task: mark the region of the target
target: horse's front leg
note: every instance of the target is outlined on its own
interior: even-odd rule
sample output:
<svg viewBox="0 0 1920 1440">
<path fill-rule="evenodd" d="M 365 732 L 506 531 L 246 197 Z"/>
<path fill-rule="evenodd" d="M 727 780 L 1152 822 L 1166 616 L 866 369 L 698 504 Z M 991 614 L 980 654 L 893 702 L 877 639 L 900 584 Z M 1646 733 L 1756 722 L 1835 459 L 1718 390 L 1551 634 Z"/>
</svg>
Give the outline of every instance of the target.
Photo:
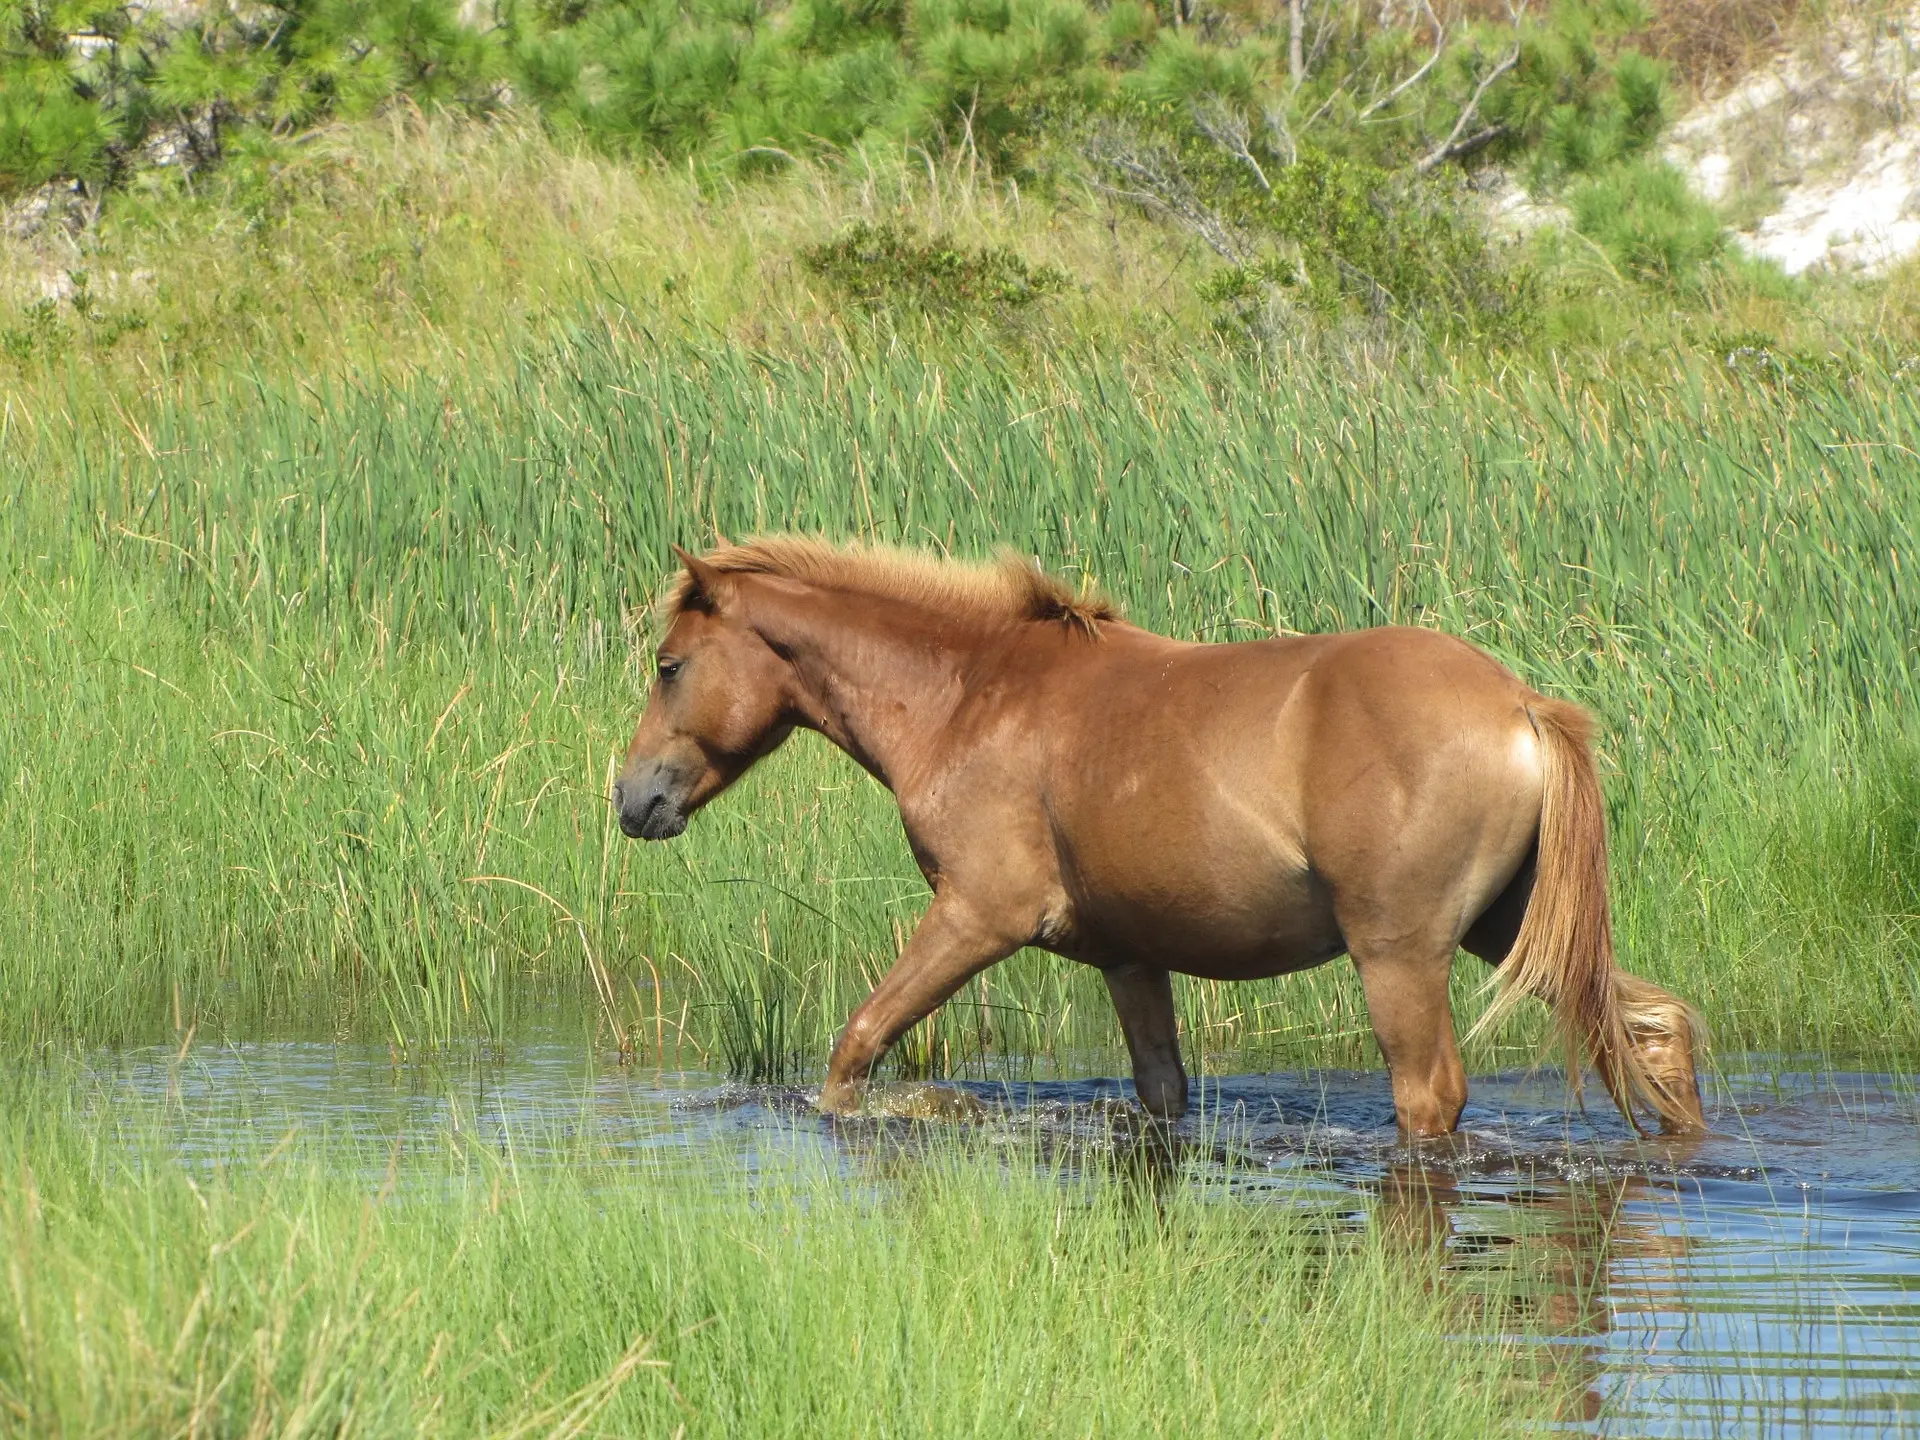
<svg viewBox="0 0 1920 1440">
<path fill-rule="evenodd" d="M 1185 1114 L 1188 1104 L 1188 1079 L 1181 1060 L 1177 1025 L 1169 973 L 1162 968 L 1130 964 L 1102 970 L 1119 1018 L 1132 1061 L 1135 1089 L 1140 1104 L 1157 1119 L 1174 1120 Z"/>
<path fill-rule="evenodd" d="M 949 891 L 938 894 L 893 966 L 867 999 L 854 1011 L 832 1053 L 819 1104 L 824 1111 L 843 1114 L 859 1109 L 868 1075 L 900 1037 L 959 990 L 972 977 L 1011 954 L 1022 942 L 989 918 L 992 911 L 975 906 Z"/>
</svg>

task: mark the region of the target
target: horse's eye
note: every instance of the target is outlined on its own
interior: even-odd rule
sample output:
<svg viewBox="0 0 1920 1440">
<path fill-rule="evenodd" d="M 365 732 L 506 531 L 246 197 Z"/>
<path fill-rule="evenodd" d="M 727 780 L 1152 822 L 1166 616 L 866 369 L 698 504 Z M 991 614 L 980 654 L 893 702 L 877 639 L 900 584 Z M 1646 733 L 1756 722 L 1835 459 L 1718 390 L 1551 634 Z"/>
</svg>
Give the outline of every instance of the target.
<svg viewBox="0 0 1920 1440">
<path fill-rule="evenodd" d="M 683 662 L 676 659 L 662 659 L 657 664 L 657 675 L 661 682 L 670 682 L 681 670 Z"/>
</svg>

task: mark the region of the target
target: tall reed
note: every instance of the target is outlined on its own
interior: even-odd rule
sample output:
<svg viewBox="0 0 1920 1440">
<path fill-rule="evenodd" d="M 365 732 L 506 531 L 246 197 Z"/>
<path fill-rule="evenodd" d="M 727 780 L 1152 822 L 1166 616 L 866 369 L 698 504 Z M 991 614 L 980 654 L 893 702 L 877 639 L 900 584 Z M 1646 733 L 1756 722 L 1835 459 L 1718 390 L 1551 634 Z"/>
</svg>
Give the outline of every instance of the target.
<svg viewBox="0 0 1920 1440">
<path fill-rule="evenodd" d="M 647 609 L 676 544 L 792 527 L 979 555 L 1002 543 L 1108 586 L 1142 625 L 1205 641 L 1391 622 L 1447 627 L 1601 715 L 1627 961 L 1703 1003 L 1724 1042 L 1890 1047 L 1914 1041 L 1911 887 L 1897 878 L 1916 842 L 1912 747 L 1920 406 L 1906 377 L 1874 369 L 1773 384 L 1677 369 L 1652 380 L 1540 370 L 1486 383 L 1434 361 L 1370 371 L 1298 360 L 1281 369 L 1205 359 L 1182 371 L 1142 370 L 1092 354 L 960 363 L 897 347 L 848 347 L 804 361 L 652 339 L 606 313 L 448 374 L 303 385 L 256 375 L 127 427 L 37 425 L 0 451 L 0 627 L 9 638 L 0 668 L 0 863 L 21 879 L 0 920 L 6 1027 L 20 1038 L 124 1039 L 183 1023 L 373 1030 L 408 1046 L 503 1032 L 553 992 L 592 998 L 607 1043 L 679 1063 L 713 1065 L 745 1034 L 778 1034 L 777 1049 L 815 1055 L 894 950 L 925 897 L 884 794 L 805 736 L 665 847 L 627 845 L 607 821 L 608 773 L 644 693 Z M 1100 988 L 1059 962 L 1025 955 L 970 988 L 922 1045 L 959 1067 L 1113 1040 Z M 1246 1063 L 1265 1055 L 1370 1056 L 1352 983 L 1339 968 L 1274 985 L 1185 987 L 1182 1004 L 1199 1049 Z M 1846 886 L 1828 883 L 1826 852 L 1853 868 Z M 1882 839 L 1861 843 L 1846 817 L 1869 816 Z M 1462 967 L 1462 1004 L 1483 972 Z"/>
</svg>

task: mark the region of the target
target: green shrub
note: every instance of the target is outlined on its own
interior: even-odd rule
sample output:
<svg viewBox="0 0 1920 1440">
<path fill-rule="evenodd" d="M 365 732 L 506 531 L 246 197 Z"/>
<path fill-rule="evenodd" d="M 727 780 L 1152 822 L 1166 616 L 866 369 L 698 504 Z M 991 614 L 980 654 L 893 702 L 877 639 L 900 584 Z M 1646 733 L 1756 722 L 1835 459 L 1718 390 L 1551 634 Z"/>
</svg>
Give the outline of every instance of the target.
<svg viewBox="0 0 1920 1440">
<path fill-rule="evenodd" d="M 17 363 L 24 364 L 37 360 L 55 360 L 65 353 L 72 341 L 71 331 L 62 319 L 58 303 L 50 298 L 44 298 L 26 305 L 20 325 L 0 331 L 0 354 Z"/>
<path fill-rule="evenodd" d="M 1100 26 L 1101 44 L 1108 59 L 1121 62 L 1137 60 L 1157 34 L 1158 22 L 1154 9 L 1140 0 L 1113 0 Z"/>
<path fill-rule="evenodd" d="M 167 127 L 189 122 L 217 149 L 221 130 L 251 124 L 277 129 L 367 113 L 403 92 L 416 103 L 486 108 L 495 102 L 499 70 L 496 40 L 460 22 L 455 0 L 285 0 L 243 10 L 213 6 L 176 30 L 120 4 L 45 5 L 15 1 L 0 8 L 0 194 L 27 188 L 53 178 L 107 179 L 124 166 L 133 147 Z M 68 35 L 83 31 L 100 41 L 84 56 L 69 53 Z"/>
<path fill-rule="evenodd" d="M 1517 273 L 1509 274 L 1491 250 L 1482 224 L 1459 203 L 1460 197 L 1446 181 L 1412 179 L 1357 162 L 1307 152 L 1274 176 L 1270 209 L 1275 230 L 1298 248 L 1322 312 L 1331 313 L 1335 296 L 1375 314 L 1397 313 L 1475 329 L 1513 320 Z"/>
<path fill-rule="evenodd" d="M 1564 103 L 1554 106 L 1546 118 L 1534 167 L 1538 181 L 1564 175 L 1587 175 L 1610 164 L 1646 153 L 1668 118 L 1664 69 L 1659 63 L 1630 50 L 1619 57 L 1612 70 L 1613 86 L 1580 104 Z"/>
<path fill-rule="evenodd" d="M 1228 262 L 1201 285 L 1202 297 L 1217 307 L 1223 329 L 1264 335 L 1272 329 L 1275 301 L 1324 322 L 1354 316 L 1389 318 L 1440 331 L 1515 333 L 1531 324 L 1533 280 L 1527 266 L 1493 244 L 1480 210 L 1450 174 L 1424 176 L 1285 139 L 1231 104 L 1177 106 L 1121 105 L 1118 120 L 1101 122 L 1087 141 L 1087 153 L 1115 182 L 1114 189 L 1187 226 Z"/>
<path fill-rule="evenodd" d="M 940 235 L 919 238 L 894 222 L 858 223 L 832 240 L 803 251 L 802 264 L 845 301 L 870 312 L 897 308 L 925 315 L 954 317 L 970 315 L 1005 318 L 1066 287 L 1068 276 L 1051 266 L 1030 266 L 1024 258 L 1002 247 L 965 248 Z"/>
<path fill-rule="evenodd" d="M 1645 281 L 1687 287 L 1699 284 L 1704 267 L 1719 259 L 1725 247 L 1724 231 L 1715 212 L 1688 189 L 1684 176 L 1663 161 L 1626 161 L 1571 187 L 1566 198 L 1579 231 L 1598 243 L 1622 272 Z"/>
<path fill-rule="evenodd" d="M 107 150 L 114 134 L 98 103 L 73 91 L 62 66 L 47 61 L 23 61 L 0 68 L 0 194 L 33 188 L 59 176 L 95 180 L 105 174 Z"/>
<path fill-rule="evenodd" d="M 914 8 L 908 36 L 916 61 L 915 85 L 904 119 L 906 133 L 917 137 L 969 144 L 995 163 L 1011 162 L 1035 117 L 1056 107 L 1082 104 L 1101 88 L 1092 65 L 1095 53 L 1093 16 L 1080 0 L 924 0 Z"/>
<path fill-rule="evenodd" d="M 782 17 L 758 30 L 741 63 L 741 83 L 717 123 L 717 136 L 730 156 L 760 163 L 828 148 L 843 148 L 894 123 L 910 78 L 900 41 L 905 12 L 897 0 L 802 0 Z"/>
<path fill-rule="evenodd" d="M 1140 69 L 1124 78 L 1124 90 L 1145 104 L 1172 111 L 1201 102 L 1225 103 L 1248 108 L 1257 99 L 1259 57 L 1245 49 L 1225 50 L 1201 43 L 1182 33 L 1162 32 L 1146 55 Z"/>
</svg>

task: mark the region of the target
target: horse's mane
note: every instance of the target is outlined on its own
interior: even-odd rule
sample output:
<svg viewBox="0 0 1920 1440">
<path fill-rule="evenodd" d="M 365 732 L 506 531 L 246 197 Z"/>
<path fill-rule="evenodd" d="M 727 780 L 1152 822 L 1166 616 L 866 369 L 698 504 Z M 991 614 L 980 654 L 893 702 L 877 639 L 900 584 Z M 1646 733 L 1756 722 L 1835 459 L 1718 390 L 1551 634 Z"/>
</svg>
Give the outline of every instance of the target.
<svg viewBox="0 0 1920 1440">
<path fill-rule="evenodd" d="M 973 564 L 889 546 L 858 544 L 840 546 L 807 536 L 768 536 L 718 548 L 702 557 L 705 564 L 722 573 L 767 575 L 911 606 L 936 610 L 957 620 L 997 625 L 1022 621 L 1060 621 L 1097 637 L 1100 623 L 1121 618 L 1115 605 L 1096 589 L 1077 590 L 1060 578 L 1043 572 L 1010 550 L 1002 550 L 991 564 Z M 693 592 L 693 580 L 683 568 L 662 598 L 660 613 L 665 621 L 680 613 Z"/>
</svg>

